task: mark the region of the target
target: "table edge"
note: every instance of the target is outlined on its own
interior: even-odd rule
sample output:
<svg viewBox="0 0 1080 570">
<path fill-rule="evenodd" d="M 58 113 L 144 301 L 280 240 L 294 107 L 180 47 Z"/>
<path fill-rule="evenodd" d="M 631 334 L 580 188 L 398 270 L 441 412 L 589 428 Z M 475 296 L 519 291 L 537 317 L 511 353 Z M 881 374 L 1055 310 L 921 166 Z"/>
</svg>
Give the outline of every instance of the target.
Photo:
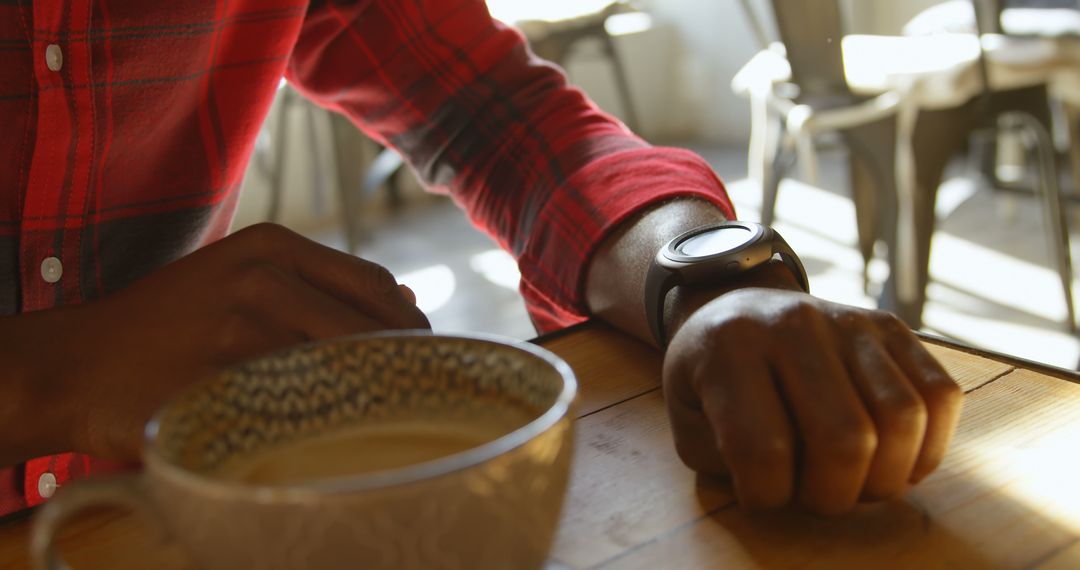
<svg viewBox="0 0 1080 570">
<path fill-rule="evenodd" d="M 591 319 L 570 326 L 541 334 L 527 341 L 528 343 L 543 346 L 548 343 L 568 335 L 576 333 L 588 328 L 607 326 L 601 321 Z"/>
<path fill-rule="evenodd" d="M 993 360 L 1022 369 L 1028 370 L 1070 382 L 1080 384 L 1080 372 L 995 351 L 971 346 L 961 342 L 941 336 L 920 331 L 913 331 L 920 340 L 932 344 Z"/>
<path fill-rule="evenodd" d="M 1080 384 L 1080 372 L 995 351 L 972 346 L 959 341 L 938 335 L 920 331 L 913 331 L 918 338 L 924 342 L 997 361 L 1018 368 L 1029 370 L 1069 382 Z M 584 330 L 588 328 L 609 328 L 607 324 L 595 319 L 591 319 L 564 328 L 542 334 L 527 342 L 541 346 L 561 338 Z"/>
</svg>

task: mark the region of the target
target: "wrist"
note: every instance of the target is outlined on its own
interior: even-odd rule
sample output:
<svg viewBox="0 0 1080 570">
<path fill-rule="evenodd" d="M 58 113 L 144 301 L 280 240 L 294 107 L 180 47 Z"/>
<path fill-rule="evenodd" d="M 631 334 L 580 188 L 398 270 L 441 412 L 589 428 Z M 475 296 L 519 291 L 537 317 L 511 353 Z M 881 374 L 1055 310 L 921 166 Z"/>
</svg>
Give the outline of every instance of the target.
<svg viewBox="0 0 1080 570">
<path fill-rule="evenodd" d="M 773 259 L 739 275 L 738 277 L 720 285 L 684 285 L 673 288 L 667 298 L 664 310 L 665 328 L 668 332 L 668 339 L 673 338 L 689 318 L 703 306 L 731 291 L 750 288 L 776 289 L 802 291 L 798 281 L 790 269 L 781 260 Z"/>
</svg>

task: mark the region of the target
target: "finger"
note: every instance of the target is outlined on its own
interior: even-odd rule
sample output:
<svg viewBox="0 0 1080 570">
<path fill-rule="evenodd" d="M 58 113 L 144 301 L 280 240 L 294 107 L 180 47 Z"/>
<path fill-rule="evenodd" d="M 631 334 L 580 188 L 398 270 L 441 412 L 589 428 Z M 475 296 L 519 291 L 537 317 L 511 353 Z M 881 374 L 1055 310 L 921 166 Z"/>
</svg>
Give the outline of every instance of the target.
<svg viewBox="0 0 1080 570">
<path fill-rule="evenodd" d="M 427 318 L 401 290 L 392 274 L 382 266 L 316 243 L 280 226 L 264 224 L 247 229 L 237 242 L 244 243 L 256 242 L 263 258 L 279 264 L 313 285 L 372 318 L 392 328 L 431 328 Z"/>
<path fill-rule="evenodd" d="M 922 446 L 910 476 L 910 483 L 917 483 L 939 465 L 945 454 L 959 420 L 963 401 L 963 393 L 959 386 L 909 329 L 903 327 L 902 334 L 890 334 L 887 346 L 889 353 L 922 398 L 926 409 L 927 421 Z"/>
<path fill-rule="evenodd" d="M 705 416 L 695 384 L 696 369 L 702 366 L 701 360 L 687 356 L 685 343 L 673 343 L 664 357 L 662 386 L 674 437 L 676 450 L 684 464 L 700 473 L 718 476 L 725 476 L 730 474 L 708 420 Z"/>
<path fill-rule="evenodd" d="M 665 399 L 672 428 L 677 453 L 686 466 L 699 473 L 715 476 L 729 476 L 730 472 L 723 458 L 709 422 L 698 402 L 690 403 L 678 398 L 665 395 Z"/>
<path fill-rule="evenodd" d="M 799 502 L 809 510 L 822 514 L 838 514 L 846 512 L 854 506 L 862 490 L 877 443 L 873 424 L 836 352 L 821 343 L 806 343 L 805 330 L 799 336 L 773 346 L 781 349 L 772 358 L 802 441 L 801 477 L 798 486 Z"/>
<path fill-rule="evenodd" d="M 852 380 L 874 422 L 878 443 L 862 492 L 863 498 L 878 499 L 896 496 L 906 492 L 912 470 L 919 455 L 927 422 L 927 413 L 921 397 L 876 337 L 864 334 L 858 337 L 847 356 L 848 368 Z"/>
<path fill-rule="evenodd" d="M 788 504 L 793 496 L 795 484 L 796 447 L 794 434 L 787 412 L 775 385 L 770 368 L 763 360 L 733 356 L 701 369 L 698 383 L 702 406 L 725 462 L 731 473 L 740 505 L 749 508 L 775 508 Z"/>
<path fill-rule="evenodd" d="M 396 327 L 363 314 L 335 298 L 312 286 L 303 279 L 272 266 L 263 265 L 253 267 L 239 282 L 245 293 L 244 299 L 250 311 L 257 315 L 260 320 L 276 328 L 298 334 L 309 340 L 329 338 Z"/>
</svg>

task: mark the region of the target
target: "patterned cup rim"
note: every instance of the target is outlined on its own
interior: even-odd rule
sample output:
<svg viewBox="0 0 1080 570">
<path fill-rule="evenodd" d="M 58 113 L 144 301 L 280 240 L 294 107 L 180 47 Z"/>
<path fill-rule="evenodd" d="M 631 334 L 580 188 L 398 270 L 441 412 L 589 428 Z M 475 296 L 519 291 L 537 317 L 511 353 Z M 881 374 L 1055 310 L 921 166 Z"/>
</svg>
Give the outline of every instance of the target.
<svg viewBox="0 0 1080 570">
<path fill-rule="evenodd" d="M 155 442 L 160 423 L 173 404 L 167 404 L 155 413 L 144 429 L 144 461 L 149 471 L 158 473 L 176 482 L 221 496 L 261 499 L 307 498 L 328 495 L 356 493 L 406 485 L 445 476 L 481 465 L 524 445 L 551 429 L 569 414 L 577 392 L 577 380 L 570 366 L 555 354 L 539 346 L 512 338 L 489 334 L 463 333 L 444 334 L 425 330 L 397 330 L 361 334 L 307 343 L 256 358 L 252 362 L 330 344 L 362 342 L 368 340 L 421 338 L 453 340 L 498 345 L 537 359 L 552 368 L 562 381 L 562 387 L 557 398 L 544 412 L 523 426 L 488 442 L 468 450 L 429 461 L 375 472 L 289 484 L 259 485 L 221 479 L 181 467 L 162 456 Z M 189 392 L 199 390 L 217 380 L 217 376 L 188 388 Z"/>
</svg>

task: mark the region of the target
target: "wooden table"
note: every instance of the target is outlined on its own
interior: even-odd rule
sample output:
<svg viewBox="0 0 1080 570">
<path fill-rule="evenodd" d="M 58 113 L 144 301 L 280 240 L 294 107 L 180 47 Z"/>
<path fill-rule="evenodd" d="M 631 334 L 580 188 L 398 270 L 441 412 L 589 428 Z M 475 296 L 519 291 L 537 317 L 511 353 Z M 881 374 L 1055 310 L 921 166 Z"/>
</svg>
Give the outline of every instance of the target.
<svg viewBox="0 0 1080 570">
<path fill-rule="evenodd" d="M 861 506 L 850 516 L 828 520 L 793 511 L 752 515 L 739 510 L 724 482 L 697 477 L 677 460 L 659 388 L 660 358 L 651 348 L 599 325 L 585 325 L 537 341 L 569 361 L 582 383 L 575 469 L 550 569 L 805 568 L 1029 568 L 1071 568 L 1080 566 L 1080 390 L 1076 375 L 927 340 L 927 344 L 967 393 L 960 429 L 942 466 L 902 500 Z M 154 525 L 121 511 L 91 513 L 72 523 L 61 544 L 74 568 L 183 568 L 182 557 L 152 531 Z M 0 527 L 0 569 L 26 568 L 27 520 Z"/>
</svg>

